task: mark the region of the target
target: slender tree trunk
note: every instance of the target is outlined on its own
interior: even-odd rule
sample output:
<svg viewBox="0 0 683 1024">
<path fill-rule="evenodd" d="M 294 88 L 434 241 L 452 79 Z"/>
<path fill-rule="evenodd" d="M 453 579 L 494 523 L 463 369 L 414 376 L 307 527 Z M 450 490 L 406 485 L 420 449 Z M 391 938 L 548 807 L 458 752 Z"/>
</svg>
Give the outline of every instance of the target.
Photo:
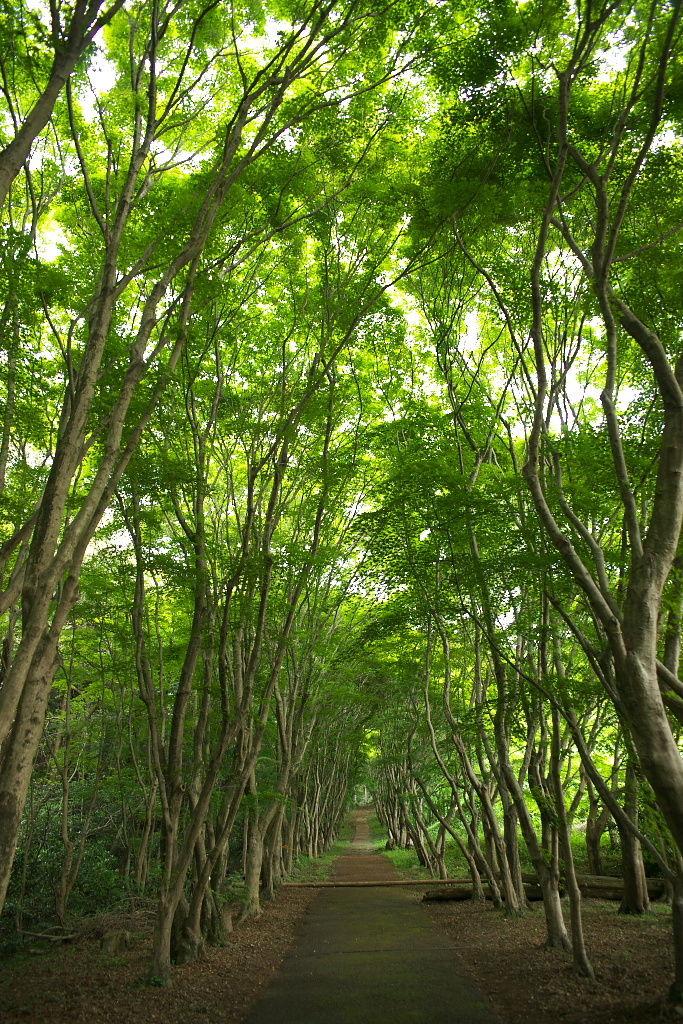
<svg viewBox="0 0 683 1024">
<path fill-rule="evenodd" d="M 618 912 L 625 914 L 641 914 L 650 910 L 650 903 L 641 844 L 631 830 L 617 823 L 621 847 L 621 858 L 624 887 L 623 897 Z M 624 809 L 635 826 L 638 827 L 638 809 L 640 785 L 638 780 L 634 755 L 630 754 L 627 760 L 625 772 Z"/>
<path fill-rule="evenodd" d="M 297 833 L 298 804 L 293 801 L 290 805 L 285 834 L 285 842 L 283 864 L 283 871 L 285 876 L 289 876 L 293 873 L 294 845 Z"/>
<path fill-rule="evenodd" d="M 525 892 L 522 874 L 522 867 L 520 855 L 518 835 L 518 814 L 514 802 L 508 793 L 506 787 L 501 787 L 501 797 L 503 804 L 503 815 L 504 837 L 507 858 L 513 883 L 521 905 L 525 903 Z"/>
<path fill-rule="evenodd" d="M 600 805 L 591 782 L 587 780 L 587 785 L 589 808 L 586 824 L 585 839 L 589 873 L 595 875 L 604 875 L 601 850 L 601 839 L 609 819 L 609 813 L 606 808 L 599 810 Z"/>
<path fill-rule="evenodd" d="M 559 866 L 556 855 L 552 857 L 549 863 L 538 839 L 532 818 L 522 791 L 514 772 L 509 764 L 504 766 L 508 787 L 515 801 L 519 816 L 521 830 L 542 892 L 547 931 L 546 947 L 556 949 L 562 949 L 571 953 L 571 944 L 564 921 L 559 891 Z"/>
<path fill-rule="evenodd" d="M 575 873 L 571 837 L 571 824 L 567 814 L 561 778 L 560 748 L 561 738 L 561 728 L 559 710 L 552 708 L 553 726 L 551 746 L 551 776 L 557 810 L 558 834 L 564 864 L 566 885 L 569 897 L 572 935 L 572 950 L 574 966 L 579 973 L 587 978 L 594 979 L 595 975 L 586 951 L 582 924 L 581 903 L 581 894 Z"/>
</svg>

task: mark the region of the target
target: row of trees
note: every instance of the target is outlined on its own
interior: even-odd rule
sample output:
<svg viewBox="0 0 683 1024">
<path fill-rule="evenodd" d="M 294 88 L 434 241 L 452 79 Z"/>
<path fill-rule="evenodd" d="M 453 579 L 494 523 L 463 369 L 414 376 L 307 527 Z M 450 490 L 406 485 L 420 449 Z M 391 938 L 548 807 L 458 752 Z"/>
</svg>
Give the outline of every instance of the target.
<svg viewBox="0 0 683 1024">
<path fill-rule="evenodd" d="M 475 899 L 485 877 L 495 900 L 513 915 L 526 907 L 519 844 L 522 840 L 541 889 L 550 945 L 571 950 L 578 970 L 594 975 L 584 943 L 571 839 L 577 824 L 585 826 L 590 869 L 601 870 L 600 835 L 611 821 L 620 833 L 625 912 L 644 912 L 649 905 L 642 851 L 666 880 L 673 911 L 676 976 L 669 995 L 679 1002 L 683 988 L 680 708 L 680 619 L 681 440 L 680 309 L 672 290 L 678 256 L 680 7 L 634 8 L 628 29 L 621 6 L 577 7 L 573 17 L 545 8 L 535 46 L 515 61 L 521 23 L 508 10 L 491 32 L 494 68 L 453 96 L 436 149 L 432 201 L 448 218 L 438 261 L 410 279 L 411 294 L 422 315 L 420 339 L 433 352 L 441 393 L 416 403 L 384 442 L 392 467 L 364 524 L 380 585 L 396 594 L 374 625 L 386 660 L 387 646 L 402 649 L 386 674 L 386 686 L 400 694 L 378 729 L 377 789 L 380 814 L 397 843 L 413 842 L 423 863 L 444 875 L 445 836 L 457 844 L 471 872 Z M 561 873 L 569 896 L 571 938 L 563 918 L 558 888 Z M 555 16 L 558 36 L 545 35 Z"/>
<path fill-rule="evenodd" d="M 542 888 L 549 935 L 590 975 L 572 866 L 571 823 L 584 809 L 596 869 L 596 837 L 611 815 L 620 831 L 630 910 L 647 906 L 640 842 L 670 882 L 678 958 L 673 998 L 683 998 L 683 769 L 679 748 L 681 579 L 677 557 L 683 502 L 683 398 L 680 377 L 680 3 L 429 5 L 415 12 L 398 3 L 231 5 L 215 2 L 80 4 L 54 9 L 49 25 L 29 6 L 3 12 L 2 88 L 6 109 L 0 178 L 3 212 L 0 488 L 3 643 L 0 696 L 0 897 L 25 890 L 45 803 L 59 794 L 58 916 L 62 919 L 94 830 L 114 831 L 123 876 L 158 899 L 152 976 L 168 983 L 171 958 L 193 956 L 222 933 L 226 877 L 240 866 L 250 915 L 290 869 L 296 848 L 313 855 L 328 844 L 360 769 L 368 729 L 381 752 L 374 769 L 378 808 L 399 843 L 410 833 L 424 861 L 443 873 L 446 836 L 460 846 L 479 894 L 483 876 L 511 914 L 523 910 L 520 833 Z M 571 898 L 571 941 L 558 902 L 561 864 Z M 649 797 L 649 825 L 638 826 L 638 787 Z"/>
<path fill-rule="evenodd" d="M 37 814 L 60 793 L 62 853 L 56 911 L 62 922 L 90 837 L 111 815 L 125 875 L 143 892 L 153 882 L 157 906 L 152 976 L 168 984 L 171 959 L 196 955 L 205 941 L 221 941 L 231 835 L 240 823 L 246 893 L 243 915 L 258 913 L 260 878 L 271 893 L 299 847 L 313 855 L 330 844 L 358 765 L 360 711 L 352 704 L 353 679 L 330 684 L 327 669 L 357 614 L 348 592 L 356 570 L 347 528 L 363 490 L 363 441 L 370 365 L 350 367 L 345 352 L 361 333 L 369 344 L 395 317 L 383 296 L 405 269 L 386 270 L 403 227 L 386 200 L 368 203 L 384 173 L 406 100 L 396 79 L 409 58 L 415 27 L 381 3 L 245 5 L 199 2 L 77 3 L 52 8 L 49 23 L 28 4 L 3 10 L 2 88 L 6 109 L 0 179 L 3 214 L 3 419 L 0 451 L 4 640 L 0 701 L 0 904 L 5 900 L 18 840 L 23 837 L 20 890 L 25 891 Z"/>
</svg>

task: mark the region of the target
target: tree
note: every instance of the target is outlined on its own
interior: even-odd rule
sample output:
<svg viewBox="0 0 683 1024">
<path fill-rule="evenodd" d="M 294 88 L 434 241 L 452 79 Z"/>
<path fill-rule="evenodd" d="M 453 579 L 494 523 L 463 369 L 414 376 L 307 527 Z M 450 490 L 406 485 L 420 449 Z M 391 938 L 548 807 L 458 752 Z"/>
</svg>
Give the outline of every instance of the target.
<svg viewBox="0 0 683 1024">
<path fill-rule="evenodd" d="M 456 336 L 466 311 L 477 308 L 482 326 L 496 321 L 506 344 L 506 364 L 520 368 L 507 403 L 528 429 L 524 476 L 546 537 L 558 552 L 566 572 L 583 594 L 598 636 L 592 644 L 572 613 L 563 615 L 631 733 L 638 757 L 680 849 L 682 761 L 667 707 L 677 714 L 680 683 L 659 659 L 661 604 L 677 551 L 681 523 L 680 444 L 681 390 L 676 376 L 679 310 L 666 300 L 655 309 L 642 284 L 658 280 L 666 296 L 678 224 L 676 203 L 670 203 L 676 143 L 667 144 L 662 128 L 679 125 L 675 74 L 680 58 L 680 6 L 631 8 L 636 31 L 627 28 L 628 12 L 607 3 L 596 9 L 579 4 L 572 12 L 538 7 L 521 21 L 510 11 L 483 19 L 471 51 L 488 37 L 493 45 L 487 64 L 479 53 L 481 76 L 468 95 L 450 103 L 448 123 L 436 153 L 435 166 L 451 168 L 451 181 L 432 190 L 442 217 L 448 218 L 461 255 L 449 309 Z M 604 510 L 576 484 L 585 471 L 570 456 L 577 432 L 603 478 L 602 454 L 612 462 Z M 632 386 L 651 407 L 639 431 L 631 417 L 620 419 L 619 386 Z M 483 113 L 476 154 L 465 137 L 474 105 Z M 600 412 L 586 395 L 586 386 L 601 378 Z M 437 68 L 447 90 L 458 87 L 457 76 L 443 64 Z M 681 948 L 678 902 L 674 913 L 677 949 Z M 536 46 L 524 50 L 523 41 L 529 31 L 536 33 Z M 672 997 L 681 998 L 681 972 L 678 966 Z M 459 405 L 454 412 L 464 432 L 469 427 Z M 621 58 L 616 70 L 608 63 L 616 47 Z"/>
<path fill-rule="evenodd" d="M 5 5 L 2 12 L 3 54 L 0 64 L 3 96 L 14 134 L 0 149 L 0 209 L 4 205 L 13 182 L 30 157 L 33 144 L 48 124 L 59 96 L 81 58 L 103 28 L 108 25 L 123 6 L 125 0 L 117 0 L 106 6 L 102 0 L 76 0 L 72 6 L 51 6 L 49 27 L 37 12 L 26 3 Z"/>
<path fill-rule="evenodd" d="M 186 345 L 202 275 L 219 267 L 227 270 L 267 237 L 283 228 L 283 198 L 288 182 L 279 187 L 275 210 L 244 211 L 232 206 L 240 180 L 288 133 L 339 105 L 343 99 L 387 81 L 401 57 L 395 48 L 378 57 L 365 44 L 369 28 L 389 32 L 383 11 L 353 3 L 345 10 L 316 4 L 301 15 L 293 11 L 291 26 L 273 47 L 242 57 L 254 25 L 247 14 L 239 22 L 214 5 L 190 12 L 177 33 L 173 7 L 142 6 L 134 19 L 122 12 L 111 23 L 108 54 L 117 79 L 99 110 L 100 137 L 85 127 L 72 92 L 68 102 L 72 152 L 81 172 L 71 176 L 72 233 L 85 236 L 90 265 L 81 258 L 76 270 L 83 283 L 46 319 L 63 362 L 64 387 L 53 450 L 45 455 L 50 464 L 38 503 L 4 545 L 6 557 L 15 556 L 14 570 L 0 608 L 21 607 L 22 635 L 6 669 L 0 699 L 1 768 L 0 895 L 5 893 L 22 813 L 58 657 L 58 639 L 77 598 L 79 573 L 90 543 Z M 343 63 L 348 49 L 356 49 L 369 78 L 362 88 L 343 86 L 355 72 Z M 164 237 L 150 237 L 143 224 L 160 226 L 160 217 L 166 218 Z M 314 368 L 311 391 L 324 379 L 324 368 Z M 314 212 L 306 206 L 290 215 L 293 219 Z M 187 165 L 187 173 L 178 176 L 178 158 Z M 292 157 L 290 175 L 296 179 L 297 159 Z"/>
</svg>

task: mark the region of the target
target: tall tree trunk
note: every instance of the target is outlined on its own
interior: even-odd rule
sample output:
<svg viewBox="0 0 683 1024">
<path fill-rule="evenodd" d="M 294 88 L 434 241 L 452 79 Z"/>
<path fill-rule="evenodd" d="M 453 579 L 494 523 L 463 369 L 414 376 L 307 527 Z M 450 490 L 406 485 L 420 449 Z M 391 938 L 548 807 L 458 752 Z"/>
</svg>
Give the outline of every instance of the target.
<svg viewBox="0 0 683 1024">
<path fill-rule="evenodd" d="M 565 871 L 565 877 L 570 905 L 573 962 L 577 971 L 586 978 L 594 979 L 595 975 L 586 951 L 584 938 L 581 909 L 581 894 L 575 873 L 571 837 L 571 822 L 567 814 L 561 778 L 561 728 L 559 709 L 552 707 L 551 776 L 557 810 L 558 834 Z"/>
<path fill-rule="evenodd" d="M 244 904 L 237 923 L 241 923 L 249 917 L 257 917 L 261 915 L 260 898 L 261 873 L 263 857 L 263 836 L 257 820 L 251 820 L 249 830 L 246 854 L 245 875 L 244 879 L 245 889 Z"/>
<path fill-rule="evenodd" d="M 620 837 L 622 870 L 624 885 L 624 890 L 619 912 L 625 914 L 641 914 L 650 910 L 650 903 L 641 844 L 631 830 L 617 822 Z M 634 825 L 638 827 L 640 787 L 634 753 L 629 753 L 625 770 L 624 801 L 624 809 Z"/>
<path fill-rule="evenodd" d="M 12 730 L 2 746 L 0 765 L 0 908 L 4 904 L 19 836 L 20 825 L 36 758 L 42 736 L 50 692 L 57 666 L 55 641 L 46 643 L 34 669 L 24 685 Z"/>
</svg>

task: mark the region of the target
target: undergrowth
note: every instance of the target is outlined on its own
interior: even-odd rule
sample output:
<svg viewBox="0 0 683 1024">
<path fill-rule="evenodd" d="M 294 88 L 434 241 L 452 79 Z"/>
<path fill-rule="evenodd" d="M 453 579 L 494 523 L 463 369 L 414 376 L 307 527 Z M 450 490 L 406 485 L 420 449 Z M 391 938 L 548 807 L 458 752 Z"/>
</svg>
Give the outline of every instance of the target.
<svg viewBox="0 0 683 1024">
<path fill-rule="evenodd" d="M 310 857 L 303 853 L 299 854 L 298 860 L 294 863 L 292 872 L 287 880 L 294 882 L 307 882 L 324 881 L 328 879 L 333 864 L 337 857 L 343 853 L 350 844 L 350 825 L 345 821 L 338 838 L 328 851 L 318 858 Z"/>
<path fill-rule="evenodd" d="M 370 821 L 370 832 L 375 850 L 382 853 L 390 859 L 401 877 L 419 879 L 432 877 L 429 871 L 419 863 L 415 850 L 411 847 L 404 849 L 386 849 L 387 834 L 374 814 Z M 451 839 L 447 839 L 445 858 L 448 878 L 469 878 L 469 869 L 466 861 L 457 844 Z M 601 849 L 604 873 L 617 876 L 621 874 L 620 850 L 618 843 L 606 832 L 602 838 Z M 588 874 L 588 862 L 584 836 L 578 832 L 572 835 L 572 848 L 576 872 Z M 533 872 L 533 868 L 524 842 L 520 836 L 519 848 L 523 872 Z"/>
</svg>

